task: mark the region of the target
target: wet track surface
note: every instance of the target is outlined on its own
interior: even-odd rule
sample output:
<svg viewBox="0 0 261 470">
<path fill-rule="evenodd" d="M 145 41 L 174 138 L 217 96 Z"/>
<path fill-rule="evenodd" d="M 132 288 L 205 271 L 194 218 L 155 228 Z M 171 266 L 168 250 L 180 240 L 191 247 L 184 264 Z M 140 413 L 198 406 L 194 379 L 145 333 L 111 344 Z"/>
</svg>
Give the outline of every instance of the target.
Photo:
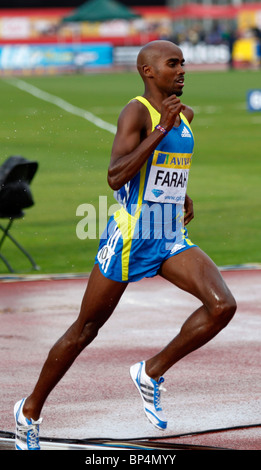
<svg viewBox="0 0 261 470">
<path fill-rule="evenodd" d="M 162 395 L 162 403 L 169 422 L 167 430 L 162 433 L 153 428 L 144 415 L 140 399 L 129 377 L 129 368 L 133 363 L 149 357 L 167 344 L 178 331 L 181 325 L 192 311 L 199 306 L 198 301 L 159 278 L 141 281 L 128 287 L 114 314 L 101 331 L 98 337 L 81 355 L 50 396 L 43 411 L 43 423 L 41 427 L 42 448 L 50 449 L 87 448 L 144 448 L 213 449 L 260 450 L 261 445 L 260 412 L 260 383 L 261 269 L 229 270 L 222 272 L 238 303 L 238 311 L 231 323 L 216 338 L 199 350 L 186 357 L 167 373 L 165 377 L 167 392 Z M 27 280 L 5 279 L 0 282 L 1 305 L 0 309 L 1 327 L 0 339 L 1 355 L 1 420 L 0 449 L 14 449 L 13 436 L 14 429 L 13 408 L 15 402 L 30 392 L 50 348 L 77 316 L 88 278 L 73 279 L 51 279 Z"/>
</svg>

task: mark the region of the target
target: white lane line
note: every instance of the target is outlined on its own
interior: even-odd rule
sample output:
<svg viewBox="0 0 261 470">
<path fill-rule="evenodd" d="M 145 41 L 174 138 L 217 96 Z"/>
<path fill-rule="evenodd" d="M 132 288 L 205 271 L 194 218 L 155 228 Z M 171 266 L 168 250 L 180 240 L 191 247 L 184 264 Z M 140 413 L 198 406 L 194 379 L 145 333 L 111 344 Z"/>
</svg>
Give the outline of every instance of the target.
<svg viewBox="0 0 261 470">
<path fill-rule="evenodd" d="M 36 97 L 37 98 L 50 103 L 62 109 L 67 112 L 77 116 L 85 119 L 89 122 L 102 129 L 106 130 L 114 135 L 116 132 L 116 126 L 105 121 L 96 116 L 92 113 L 83 109 L 73 105 L 61 98 L 44 91 L 20 79 L 13 78 L 4 81 Z"/>
<path fill-rule="evenodd" d="M 116 133 L 117 127 L 103 120 L 92 113 L 83 109 L 73 105 L 66 101 L 61 98 L 44 91 L 20 79 L 14 78 L 9 79 L 3 79 L 8 83 L 42 100 L 50 103 L 62 109 L 67 112 L 77 116 L 85 119 L 89 122 L 102 129 L 106 130 L 114 135 Z M 221 112 L 222 107 L 214 106 L 196 106 L 193 108 L 196 114 L 213 114 Z M 260 119 L 259 117 L 251 119 L 253 124 L 260 124 Z M 237 105 L 237 109 L 243 109 L 243 102 Z M 204 121 L 199 124 L 204 125 Z"/>
</svg>

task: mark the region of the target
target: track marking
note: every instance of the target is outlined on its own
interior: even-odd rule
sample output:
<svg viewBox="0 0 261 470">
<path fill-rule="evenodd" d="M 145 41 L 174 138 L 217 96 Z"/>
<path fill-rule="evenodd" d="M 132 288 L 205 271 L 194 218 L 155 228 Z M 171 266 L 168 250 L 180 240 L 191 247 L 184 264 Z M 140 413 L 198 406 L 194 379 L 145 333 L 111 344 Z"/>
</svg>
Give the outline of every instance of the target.
<svg viewBox="0 0 261 470">
<path fill-rule="evenodd" d="M 96 116 L 92 113 L 88 111 L 71 104 L 63 99 L 57 96 L 53 95 L 38 88 L 20 79 L 14 78 L 6 80 L 7 83 L 36 97 L 37 98 L 50 103 L 62 109 L 67 112 L 77 116 L 85 119 L 89 122 L 102 129 L 106 130 L 111 133 L 115 135 L 117 127 L 105 121 Z"/>
<path fill-rule="evenodd" d="M 252 116 L 252 122 L 253 124 L 257 124 L 260 125 L 261 123 L 261 116 Z"/>
<path fill-rule="evenodd" d="M 20 79 L 12 78 L 7 80 L 3 79 L 9 84 L 36 97 L 37 98 L 50 103 L 69 113 L 79 117 L 83 118 L 94 125 L 115 135 L 117 128 L 116 126 L 105 121 L 98 117 L 94 114 L 88 111 L 71 104 L 63 99 L 57 96 L 44 91 Z M 209 115 L 213 114 L 217 114 L 221 112 L 223 108 L 216 106 L 212 106 L 195 106 L 194 109 L 196 114 L 205 114 Z M 260 124 L 260 118 L 255 116 L 252 120 L 252 124 Z M 245 104 L 241 103 L 236 106 L 238 109 L 242 109 Z M 198 121 L 199 125 L 205 125 L 204 118 L 202 121 Z M 210 123 L 208 120 L 208 126 Z"/>
</svg>

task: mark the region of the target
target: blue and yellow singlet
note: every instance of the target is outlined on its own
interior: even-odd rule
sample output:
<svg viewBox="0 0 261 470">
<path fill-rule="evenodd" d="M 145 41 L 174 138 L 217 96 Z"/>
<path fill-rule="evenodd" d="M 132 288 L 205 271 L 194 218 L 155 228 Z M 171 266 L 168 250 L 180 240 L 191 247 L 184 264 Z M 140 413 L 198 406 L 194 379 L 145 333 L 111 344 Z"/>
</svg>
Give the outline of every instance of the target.
<svg viewBox="0 0 261 470">
<path fill-rule="evenodd" d="M 137 175 L 115 193 L 115 197 L 121 206 L 110 219 L 102 237 L 96 259 L 103 274 L 111 279 L 123 282 L 136 281 L 144 277 L 151 277 L 156 275 L 162 263 L 170 257 L 195 245 L 187 238 L 187 233 L 183 225 L 183 211 L 194 145 L 194 137 L 190 126 L 185 116 L 180 113 L 181 122 L 178 127 L 174 127 L 166 134 Z M 153 130 L 160 120 L 160 114 L 144 97 L 138 96 L 135 99 L 141 102 L 149 111 Z"/>
</svg>

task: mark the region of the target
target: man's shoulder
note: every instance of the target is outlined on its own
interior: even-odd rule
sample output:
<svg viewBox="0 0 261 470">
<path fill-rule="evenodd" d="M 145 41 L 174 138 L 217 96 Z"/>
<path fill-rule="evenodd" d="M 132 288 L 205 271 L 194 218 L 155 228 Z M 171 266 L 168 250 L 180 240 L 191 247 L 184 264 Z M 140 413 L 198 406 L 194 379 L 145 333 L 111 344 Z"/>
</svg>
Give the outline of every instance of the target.
<svg viewBox="0 0 261 470">
<path fill-rule="evenodd" d="M 138 96 L 137 96 L 129 101 L 126 105 L 124 109 L 128 111 L 137 113 L 141 113 L 145 114 L 147 111 L 147 109 L 143 102 L 141 100 L 140 101 Z"/>
<path fill-rule="evenodd" d="M 186 105 L 183 106 L 185 106 L 183 110 L 182 109 L 182 113 L 186 118 L 189 123 L 193 122 L 192 121 L 194 116 L 194 112 L 192 108 Z"/>
<path fill-rule="evenodd" d="M 133 98 L 125 105 L 121 112 L 119 116 L 119 123 L 127 121 L 131 123 L 132 122 L 136 124 L 136 126 L 140 127 L 144 127 L 145 123 L 147 120 L 149 116 L 148 110 L 147 109 L 142 102 L 135 98 Z"/>
</svg>

